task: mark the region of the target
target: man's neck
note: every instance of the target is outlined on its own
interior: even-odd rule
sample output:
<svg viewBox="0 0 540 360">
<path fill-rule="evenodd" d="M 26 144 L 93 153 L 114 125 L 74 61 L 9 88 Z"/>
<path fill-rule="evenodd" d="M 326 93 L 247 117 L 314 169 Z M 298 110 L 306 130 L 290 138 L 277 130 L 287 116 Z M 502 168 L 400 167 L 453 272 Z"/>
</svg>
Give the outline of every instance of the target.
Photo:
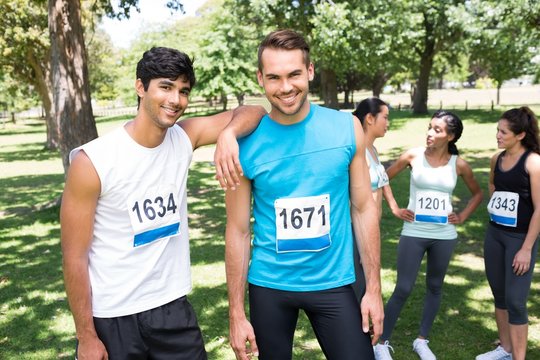
<svg viewBox="0 0 540 360">
<path fill-rule="evenodd" d="M 150 122 L 143 119 L 141 114 L 138 114 L 133 120 L 125 124 L 124 128 L 131 138 L 140 145 L 149 148 L 154 148 L 160 145 L 164 140 L 167 129 L 163 129 L 158 127 L 154 125 Z"/>
</svg>

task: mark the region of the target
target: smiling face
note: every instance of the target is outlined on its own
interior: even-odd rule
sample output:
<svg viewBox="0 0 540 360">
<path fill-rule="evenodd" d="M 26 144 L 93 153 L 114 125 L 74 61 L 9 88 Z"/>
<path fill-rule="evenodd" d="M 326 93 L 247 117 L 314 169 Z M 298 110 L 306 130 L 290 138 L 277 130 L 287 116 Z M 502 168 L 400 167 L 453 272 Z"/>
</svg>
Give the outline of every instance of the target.
<svg viewBox="0 0 540 360">
<path fill-rule="evenodd" d="M 426 145 L 429 149 L 430 147 L 434 148 L 447 147 L 449 142 L 454 138 L 454 135 L 449 134 L 447 129 L 447 125 L 444 119 L 440 118 L 432 118 L 429 125 L 426 140 Z"/>
<path fill-rule="evenodd" d="M 190 89 L 191 89 L 189 80 L 181 76 L 175 80 L 171 80 L 166 78 L 160 78 L 152 79 L 149 84 L 148 88 L 145 92 L 142 81 L 139 78 L 136 83 L 136 87 L 137 93 L 141 99 L 140 106 L 140 112 L 145 114 L 155 126 L 161 129 L 165 129 L 173 126 L 183 113 L 188 106 Z"/>
<path fill-rule="evenodd" d="M 497 140 L 497 145 L 499 149 L 505 149 L 507 150 L 512 148 L 521 146 L 521 141 L 525 135 L 524 133 L 516 134 L 510 129 L 509 123 L 506 119 L 502 119 L 498 122 L 496 138 Z"/>
<path fill-rule="evenodd" d="M 304 61 L 304 56 L 302 50 L 285 50 L 270 48 L 266 48 L 261 54 L 262 69 L 257 74 L 259 84 L 264 88 L 265 94 L 272 107 L 270 114 L 271 118 L 278 122 L 288 124 L 297 122 L 303 120 L 309 112 L 309 103 L 307 100 L 309 88 L 309 81 L 313 80 L 314 72 L 313 64 L 306 65 Z"/>
</svg>

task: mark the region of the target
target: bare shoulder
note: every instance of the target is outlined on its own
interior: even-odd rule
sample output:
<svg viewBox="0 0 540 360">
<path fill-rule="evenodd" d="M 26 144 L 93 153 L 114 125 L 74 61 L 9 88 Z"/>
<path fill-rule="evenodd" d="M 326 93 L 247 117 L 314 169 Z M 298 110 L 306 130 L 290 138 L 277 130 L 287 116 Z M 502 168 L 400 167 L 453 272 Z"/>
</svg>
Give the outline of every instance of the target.
<svg viewBox="0 0 540 360">
<path fill-rule="evenodd" d="M 81 149 L 77 154 L 75 154 L 69 168 L 66 180 L 66 186 L 65 191 L 69 191 L 79 193 L 99 193 L 101 184 L 98 174 L 92 162 L 86 153 Z"/>
<path fill-rule="evenodd" d="M 532 152 L 528 156 L 525 164 L 526 168 L 529 173 L 536 173 L 536 174 L 540 173 L 540 154 Z"/>
</svg>

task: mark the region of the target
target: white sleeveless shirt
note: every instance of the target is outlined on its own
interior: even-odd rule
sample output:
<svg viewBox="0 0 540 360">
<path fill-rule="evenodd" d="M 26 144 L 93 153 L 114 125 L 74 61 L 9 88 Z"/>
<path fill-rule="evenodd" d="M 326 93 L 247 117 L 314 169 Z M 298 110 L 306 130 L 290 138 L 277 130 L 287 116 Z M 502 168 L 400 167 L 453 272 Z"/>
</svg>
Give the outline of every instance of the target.
<svg viewBox="0 0 540 360">
<path fill-rule="evenodd" d="M 89 272 L 92 294 L 93 316 L 103 318 L 116 317 L 138 313 L 160 306 L 187 294 L 191 289 L 191 281 L 188 237 L 186 181 L 193 150 L 189 137 L 178 125 L 168 129 L 163 143 L 154 148 L 143 147 L 133 140 L 123 126 L 72 151 L 69 159 L 82 149 L 90 159 L 99 176 L 102 190 L 96 207 L 93 237 L 89 254 Z"/>
</svg>

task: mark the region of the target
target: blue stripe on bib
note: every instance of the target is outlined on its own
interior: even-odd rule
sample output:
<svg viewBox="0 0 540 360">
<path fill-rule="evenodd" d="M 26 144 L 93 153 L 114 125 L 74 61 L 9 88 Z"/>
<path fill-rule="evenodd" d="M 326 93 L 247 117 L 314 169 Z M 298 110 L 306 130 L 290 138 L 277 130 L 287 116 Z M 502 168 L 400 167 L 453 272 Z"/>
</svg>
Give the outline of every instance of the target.
<svg viewBox="0 0 540 360">
<path fill-rule="evenodd" d="M 415 221 L 421 222 L 434 223 L 443 224 L 447 224 L 448 222 L 448 217 L 444 216 L 426 215 L 415 215 Z"/>
<path fill-rule="evenodd" d="M 507 217 L 498 215 L 490 214 L 490 220 L 498 224 L 508 226 L 515 227 L 517 223 L 517 218 L 513 217 Z"/>
<path fill-rule="evenodd" d="M 331 243 L 329 233 L 317 238 L 297 239 L 277 239 L 277 252 L 302 251 L 319 251 L 329 247 Z"/>
<path fill-rule="evenodd" d="M 154 241 L 163 238 L 174 235 L 179 233 L 179 227 L 180 223 L 178 222 L 173 224 L 154 229 L 135 235 L 134 240 L 134 248 Z"/>
</svg>

